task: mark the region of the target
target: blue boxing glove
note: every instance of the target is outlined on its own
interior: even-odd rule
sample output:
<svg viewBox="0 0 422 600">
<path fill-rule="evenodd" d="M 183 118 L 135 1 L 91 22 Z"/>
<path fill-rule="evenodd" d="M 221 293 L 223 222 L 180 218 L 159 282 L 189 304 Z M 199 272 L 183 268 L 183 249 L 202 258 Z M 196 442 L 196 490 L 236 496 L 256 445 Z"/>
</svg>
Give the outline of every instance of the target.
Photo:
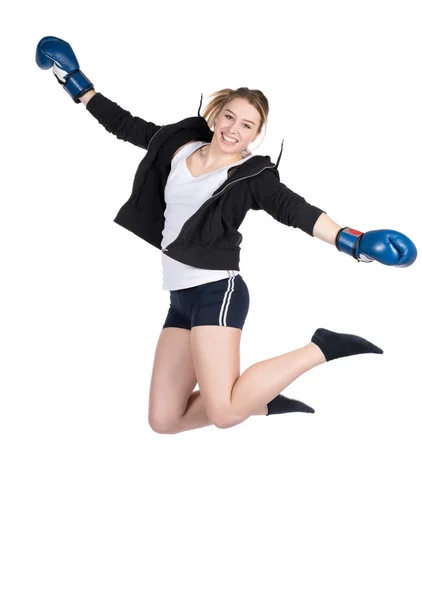
<svg viewBox="0 0 422 600">
<path fill-rule="evenodd" d="M 335 242 L 336 247 L 339 251 L 344 252 L 361 262 L 371 262 L 375 260 L 385 265 L 399 267 L 408 267 L 416 260 L 417 254 L 417 250 L 414 244 L 408 237 L 401 233 L 396 231 L 387 229 L 377 230 L 373 230 L 363 233 L 357 230 L 345 226 L 338 233 Z"/>
<path fill-rule="evenodd" d="M 80 103 L 79 97 L 83 95 L 88 91 L 94 88 L 92 83 L 79 69 L 79 64 L 71 47 L 67 42 L 56 37 L 48 36 L 41 39 L 38 44 L 36 50 L 36 63 L 42 69 L 46 70 L 52 68 L 54 74 L 59 82 L 70 95 L 76 103 Z"/>
</svg>

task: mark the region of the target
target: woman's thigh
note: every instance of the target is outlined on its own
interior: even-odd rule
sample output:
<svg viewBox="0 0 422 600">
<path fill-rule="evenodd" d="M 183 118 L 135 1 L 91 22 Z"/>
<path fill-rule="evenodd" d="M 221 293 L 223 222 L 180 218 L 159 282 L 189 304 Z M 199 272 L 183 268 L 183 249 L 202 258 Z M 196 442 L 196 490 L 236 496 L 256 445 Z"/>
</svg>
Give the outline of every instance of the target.
<svg viewBox="0 0 422 600">
<path fill-rule="evenodd" d="M 155 431 L 166 431 L 179 421 L 185 412 L 188 400 L 197 383 L 193 362 L 191 344 L 191 330 L 179 327 L 166 327 L 161 331 L 156 348 L 151 379 L 149 399 L 149 424 Z"/>
</svg>

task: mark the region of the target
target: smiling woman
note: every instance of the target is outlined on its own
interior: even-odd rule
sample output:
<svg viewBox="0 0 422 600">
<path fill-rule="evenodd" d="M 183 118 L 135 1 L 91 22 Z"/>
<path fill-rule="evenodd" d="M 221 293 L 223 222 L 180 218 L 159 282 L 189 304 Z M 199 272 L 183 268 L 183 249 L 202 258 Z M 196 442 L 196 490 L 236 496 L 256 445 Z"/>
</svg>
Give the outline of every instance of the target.
<svg viewBox="0 0 422 600">
<path fill-rule="evenodd" d="M 211 100 L 203 111 L 203 116 L 206 120 L 210 128 L 214 127 L 214 132 L 220 144 L 220 150 L 226 154 L 231 147 L 239 155 L 246 150 L 249 154 L 248 146 L 258 138 L 267 122 L 269 111 L 269 103 L 265 95 L 259 90 L 241 87 L 235 90 L 227 88 L 218 91 L 210 95 Z M 224 135 L 234 142 L 224 140 Z"/>
<path fill-rule="evenodd" d="M 163 289 L 170 290 L 170 305 L 157 345 L 150 392 L 150 424 L 157 432 L 174 433 L 213 424 L 220 428 L 229 428 L 254 415 L 279 414 L 287 412 L 314 412 L 311 407 L 282 396 L 280 392 L 308 370 L 333 360 L 359 354 L 383 354 L 382 349 L 362 337 L 319 328 L 297 349 L 254 364 L 240 374 L 240 339 L 249 307 L 249 288 L 241 276 L 239 263 L 241 235 L 238 229 L 249 209 L 264 210 L 280 223 L 299 229 L 330 244 L 358 261 L 368 262 L 377 261 L 385 265 L 403 267 L 411 265 L 416 259 L 416 246 L 405 235 L 393 230 L 372 230 L 365 233 L 349 227 L 342 227 L 330 219 L 322 209 L 311 204 L 280 181 L 278 163 L 274 164 L 269 156 L 253 155 L 247 146 L 255 142 L 267 123 L 270 104 L 262 92 L 244 87 L 235 90 L 223 89 L 213 94 L 202 115 L 162 126 L 135 116 L 94 89 L 93 85 L 82 72 L 70 44 L 51 35 L 40 40 L 36 52 L 36 62 L 41 69 L 51 69 L 59 82 L 75 103 L 81 103 L 110 133 L 147 151 L 136 172 L 131 195 L 113 220 L 161 251 L 164 279 Z M 200 391 L 192 392 L 197 382 Z"/>
<path fill-rule="evenodd" d="M 196 150 L 185 160 L 192 175 L 198 177 L 238 162 L 251 154 L 248 146 L 258 138 L 267 120 L 269 109 L 268 101 L 261 91 L 247 88 L 240 88 L 236 90 L 225 89 L 212 94 L 213 99 L 204 110 L 204 116 L 210 126 L 214 128 L 214 134 L 210 144 L 205 144 Z"/>
</svg>

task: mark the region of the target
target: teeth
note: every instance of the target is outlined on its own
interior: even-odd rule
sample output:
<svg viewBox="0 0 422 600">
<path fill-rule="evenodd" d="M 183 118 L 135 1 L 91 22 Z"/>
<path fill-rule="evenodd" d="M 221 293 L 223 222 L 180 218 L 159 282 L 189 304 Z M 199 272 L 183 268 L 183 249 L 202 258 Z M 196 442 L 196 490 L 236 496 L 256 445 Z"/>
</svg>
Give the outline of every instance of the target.
<svg viewBox="0 0 422 600">
<path fill-rule="evenodd" d="M 232 140 L 234 139 L 229 138 L 223 133 L 222 135 L 225 140 L 231 143 L 236 143 L 237 140 Z"/>
</svg>

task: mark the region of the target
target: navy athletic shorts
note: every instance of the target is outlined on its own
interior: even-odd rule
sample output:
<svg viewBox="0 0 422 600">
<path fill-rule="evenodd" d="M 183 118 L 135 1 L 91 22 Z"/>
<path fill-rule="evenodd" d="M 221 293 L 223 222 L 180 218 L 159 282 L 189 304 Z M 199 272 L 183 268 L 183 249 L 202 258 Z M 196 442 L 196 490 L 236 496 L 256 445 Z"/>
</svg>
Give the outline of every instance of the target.
<svg viewBox="0 0 422 600">
<path fill-rule="evenodd" d="M 249 309 L 249 292 L 246 284 L 240 274 L 231 277 L 179 290 L 170 290 L 170 307 L 163 328 L 174 327 L 189 329 L 196 326 L 211 325 L 233 327 L 242 329 Z"/>
</svg>

